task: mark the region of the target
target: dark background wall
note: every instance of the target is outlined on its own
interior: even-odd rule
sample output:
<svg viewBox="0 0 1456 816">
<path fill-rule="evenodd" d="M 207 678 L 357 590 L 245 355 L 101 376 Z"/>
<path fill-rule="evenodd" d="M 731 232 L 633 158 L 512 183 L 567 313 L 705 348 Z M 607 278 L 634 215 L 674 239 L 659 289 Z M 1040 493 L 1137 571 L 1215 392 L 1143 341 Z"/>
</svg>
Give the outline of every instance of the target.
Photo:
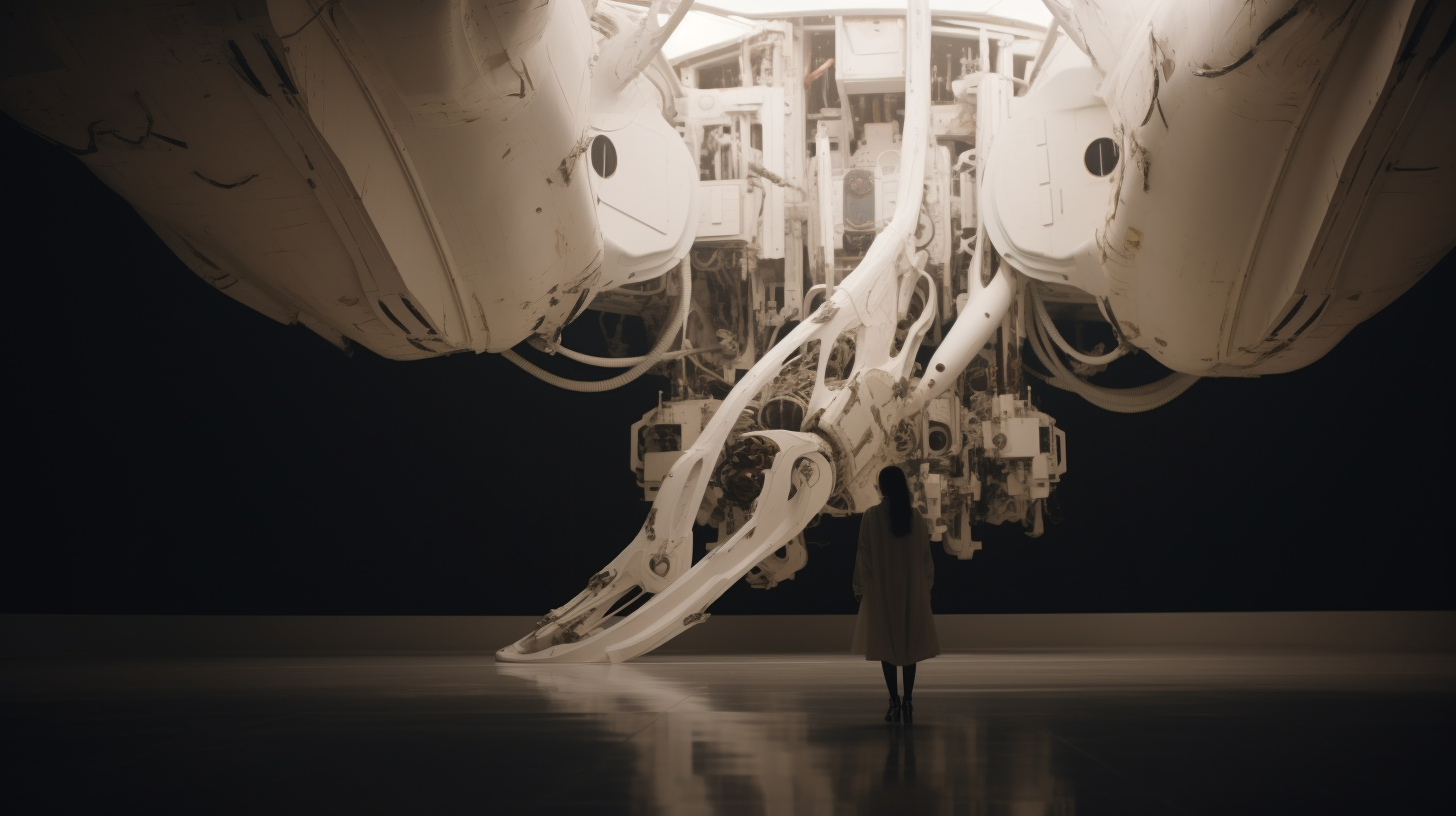
<svg viewBox="0 0 1456 816">
<path fill-rule="evenodd" d="M 72 157 L 2 119 L 6 318 L 11 330 L 6 443 L 8 530 L 0 576 L 4 612 L 536 614 L 567 600 L 634 535 L 646 512 L 627 469 L 628 426 L 653 405 L 664 382 L 649 377 L 611 394 L 581 395 L 550 389 L 494 356 L 458 355 L 426 362 L 390 363 L 362 350 L 349 358 L 301 327 L 283 327 L 215 292 L 172 256 L 130 208 Z M 986 548 L 968 563 L 937 554 L 936 610 L 943 612 L 1043 612 L 1453 608 L 1445 515 L 1452 434 L 1446 392 L 1453 257 L 1448 257 L 1404 298 L 1362 326 L 1328 357 L 1301 372 L 1263 379 L 1203 381 L 1176 402 L 1147 415 L 1117 416 L 1045 388 L 1036 399 L 1068 433 L 1070 471 L 1059 494 L 1064 521 L 1033 541 L 1011 526 L 978 530 Z M 810 564 L 796 580 L 764 593 L 740 584 L 713 607 L 714 613 L 849 613 L 856 520 L 830 520 L 811 531 Z M 597 334 L 593 324 L 573 328 L 583 346 Z"/>
</svg>

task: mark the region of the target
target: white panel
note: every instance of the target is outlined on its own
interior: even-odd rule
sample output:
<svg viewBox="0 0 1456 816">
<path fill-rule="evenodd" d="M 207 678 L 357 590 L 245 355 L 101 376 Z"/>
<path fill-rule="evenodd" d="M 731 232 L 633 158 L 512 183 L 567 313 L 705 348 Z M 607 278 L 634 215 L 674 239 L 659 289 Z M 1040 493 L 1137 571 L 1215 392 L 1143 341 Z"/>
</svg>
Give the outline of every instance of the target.
<svg viewBox="0 0 1456 816">
<path fill-rule="evenodd" d="M 700 239 L 740 237 L 743 231 L 742 208 L 744 189 L 742 180 L 700 181 L 700 194 L 702 198 L 696 235 Z"/>
<path fill-rule="evenodd" d="M 836 18 L 836 76 L 843 93 L 853 94 L 891 92 L 903 92 L 905 84 L 905 41 L 904 18 Z"/>
<path fill-rule="evenodd" d="M 785 161 L 784 134 L 788 110 L 785 105 L 783 89 L 766 87 L 759 118 L 762 130 L 762 157 L 764 165 L 767 169 L 782 176 L 786 174 Z M 772 183 L 766 187 L 767 196 L 762 216 L 763 222 L 759 233 L 760 258 L 771 259 L 783 258 L 785 239 L 784 210 L 785 189 Z"/>
<path fill-rule="evenodd" d="M 904 42 L 904 34 L 896 20 L 892 19 L 876 20 L 853 19 L 844 21 L 844 30 L 854 56 L 885 55 L 898 54 Z"/>
<path fill-rule="evenodd" d="M 1030 458 L 1040 454 L 1039 432 L 1040 424 L 1039 419 L 1010 417 L 1000 422 L 982 421 L 982 428 L 984 447 L 987 453 L 996 458 Z M 994 446 L 998 438 L 1003 443 L 999 450 Z"/>
<path fill-rule="evenodd" d="M 666 233 L 669 221 L 667 155 L 670 146 L 657 134 L 635 123 L 608 136 L 615 146 L 618 160 L 616 170 L 610 178 L 596 180 L 598 195 L 603 203 L 661 233 Z"/>
<path fill-rule="evenodd" d="M 648 483 L 659 483 L 664 479 L 674 463 L 683 456 L 683 451 L 668 451 L 664 452 L 650 452 L 644 455 L 644 481 Z"/>
</svg>

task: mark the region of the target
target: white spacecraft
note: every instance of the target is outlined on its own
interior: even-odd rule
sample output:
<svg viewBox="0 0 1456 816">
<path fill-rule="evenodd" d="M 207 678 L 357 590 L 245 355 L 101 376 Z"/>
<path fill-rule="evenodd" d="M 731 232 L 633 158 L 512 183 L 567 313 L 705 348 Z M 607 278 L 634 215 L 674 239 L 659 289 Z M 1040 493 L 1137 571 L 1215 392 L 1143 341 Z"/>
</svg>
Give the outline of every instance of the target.
<svg viewBox="0 0 1456 816">
<path fill-rule="evenodd" d="M 581 592 L 496 656 L 503 661 L 619 662 L 645 653 L 706 618 L 709 605 L 738 579 L 769 589 L 806 565 L 802 530 L 821 514 L 855 514 L 878 501 L 875 474 L 887 464 L 905 467 L 936 540 L 961 559 L 974 555 L 973 525 L 1019 522 L 1034 536 L 1068 463 L 1066 435 L 1030 401 L 1029 386 L 1062 388 L 1113 412 L 1153 410 L 1204 377 L 1270 375 L 1306 366 L 1404 292 L 1456 244 L 1456 171 L 1450 166 L 1456 5 L 1426 0 L 1044 0 L 822 0 L 623 3 L 609 0 L 204 0 L 179 6 L 120 1 L 36 5 L 9 13 L 0 106 L 25 127 L 75 154 L 131 204 L 186 265 L 225 294 L 281 322 L 302 324 L 332 343 L 406 361 L 464 352 L 500 353 L 554 386 L 600 392 L 651 373 L 669 378 L 671 395 L 632 427 L 630 464 L 651 507 L 641 531 Z M 561 329 L 587 311 L 640 318 L 656 339 L 647 355 L 597 357 L 563 346 Z M 1170 373 L 1139 388 L 1108 388 L 1096 375 L 1131 353 L 1149 354 Z M 512 351 L 522 343 L 604 369 L 604 380 L 570 381 Z M 693 525 L 716 526 L 719 538 L 693 563 Z"/>
</svg>

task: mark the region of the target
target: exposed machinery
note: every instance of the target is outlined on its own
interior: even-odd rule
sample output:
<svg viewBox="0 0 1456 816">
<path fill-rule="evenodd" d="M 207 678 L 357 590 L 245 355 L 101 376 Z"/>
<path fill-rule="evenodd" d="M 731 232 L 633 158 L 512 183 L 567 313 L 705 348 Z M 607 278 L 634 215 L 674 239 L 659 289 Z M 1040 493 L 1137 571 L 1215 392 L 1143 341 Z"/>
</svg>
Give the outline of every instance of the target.
<svg viewBox="0 0 1456 816">
<path fill-rule="evenodd" d="M 821 514 L 857 514 L 877 502 L 876 473 L 887 464 L 905 468 L 936 541 L 961 559 L 976 553 L 975 525 L 1017 523 L 1038 536 L 1068 459 L 1066 435 L 1035 405 L 1032 388 L 1060 387 L 1114 412 L 1150 411 L 1206 376 L 1254 376 L 1304 367 L 1408 288 L 1456 243 L 1456 187 L 1446 135 L 1456 124 L 1450 50 L 1456 7 L 1431 1 L 1313 0 L 1182 2 L 830 2 L 617 3 L 605 0 L 259 0 L 164 6 L 96 3 L 74 11 L 38 5 L 4 32 L 11 65 L 0 85 L 0 105 L 24 125 L 74 153 L 130 202 L 194 272 L 257 311 L 397 360 L 496 351 L 558 387 L 601 392 L 650 373 L 668 377 L 671 390 L 632 428 L 630 465 L 651 508 L 638 535 L 580 591 L 496 657 L 509 661 L 627 661 L 706 619 L 709 605 L 736 580 L 771 589 L 807 565 L 802 530 Z M 564 346 L 560 330 L 587 312 L 641 320 L 655 340 L 646 355 L 597 357 Z M 1097 375 L 1138 352 L 1170 369 L 1166 377 L 1136 388 L 1107 388 Z M 522 344 L 612 371 L 604 380 L 569 381 L 513 350 Z M 694 563 L 693 525 L 716 527 L 718 540 Z"/>
</svg>

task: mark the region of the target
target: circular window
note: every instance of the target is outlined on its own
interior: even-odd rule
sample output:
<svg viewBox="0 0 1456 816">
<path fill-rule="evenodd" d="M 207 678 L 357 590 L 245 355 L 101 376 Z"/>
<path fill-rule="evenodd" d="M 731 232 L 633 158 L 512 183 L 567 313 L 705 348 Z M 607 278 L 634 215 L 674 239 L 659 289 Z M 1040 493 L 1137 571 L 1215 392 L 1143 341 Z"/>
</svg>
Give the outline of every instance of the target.
<svg viewBox="0 0 1456 816">
<path fill-rule="evenodd" d="M 1094 175 L 1100 177 L 1106 176 L 1114 170 L 1119 160 L 1119 151 L 1116 143 L 1109 138 L 1104 137 L 1095 140 L 1089 144 L 1084 155 L 1084 163 L 1088 171 Z"/>
<path fill-rule="evenodd" d="M 617 155 L 614 144 L 604 135 L 598 135 L 592 142 L 590 148 L 590 158 L 592 166 L 598 175 L 607 179 L 613 175 L 617 167 Z"/>
</svg>

